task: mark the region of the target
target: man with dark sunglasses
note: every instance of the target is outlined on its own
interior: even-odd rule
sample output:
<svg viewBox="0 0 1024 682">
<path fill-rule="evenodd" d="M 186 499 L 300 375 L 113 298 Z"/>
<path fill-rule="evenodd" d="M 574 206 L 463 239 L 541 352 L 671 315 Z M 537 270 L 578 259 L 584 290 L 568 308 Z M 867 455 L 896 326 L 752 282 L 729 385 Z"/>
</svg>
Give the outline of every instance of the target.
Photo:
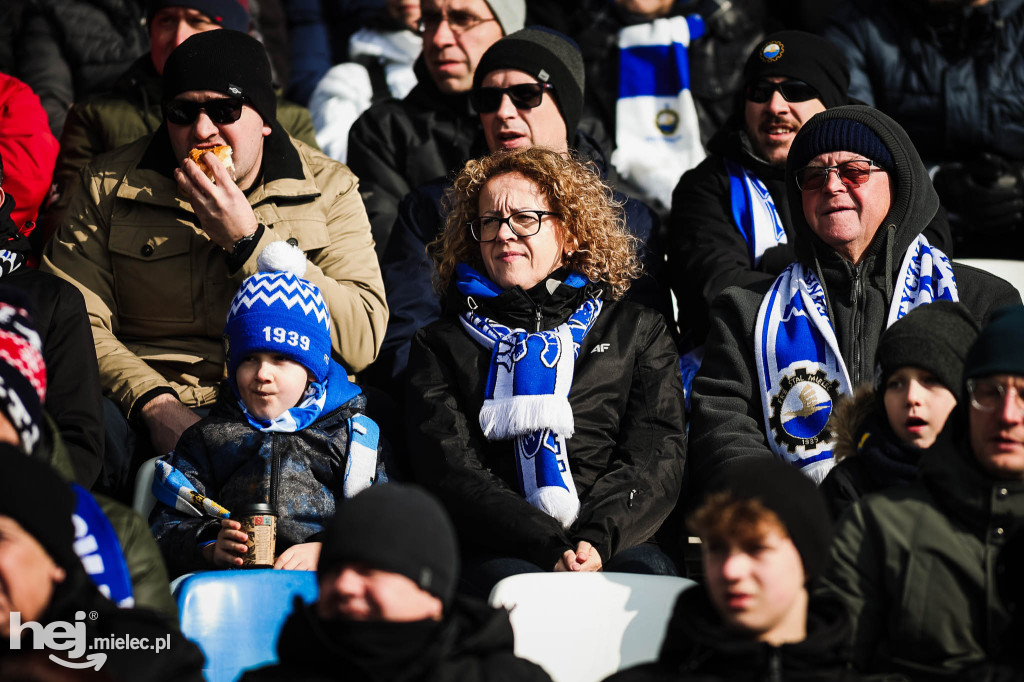
<svg viewBox="0 0 1024 682">
<path fill-rule="evenodd" d="M 356 179 L 347 168 L 286 134 L 276 119 L 276 101 L 266 52 L 257 40 L 241 32 L 221 30 L 198 33 L 185 40 L 168 58 L 162 81 L 163 124 L 153 135 L 99 157 L 87 167 L 71 201 L 67 219 L 48 246 L 42 267 L 69 280 L 83 291 L 93 326 L 102 387 L 107 398 L 108 433 L 138 430 L 138 453 L 169 453 L 183 431 L 198 419 L 192 408 L 208 407 L 217 400 L 224 371 L 223 320 L 242 280 L 258 271 L 260 253 L 273 241 L 288 241 L 306 252 L 305 277 L 319 286 L 329 310 L 333 354 L 351 372 L 359 371 L 375 358 L 387 319 L 383 287 Z M 107 465 L 123 467 L 125 480 L 132 476 L 132 445 L 112 436 L 107 445 Z M 232 149 L 233 172 L 211 151 L 226 144 Z M 208 167 L 212 180 L 196 163 Z"/>
<path fill-rule="evenodd" d="M 745 287 L 728 287 L 714 302 L 703 362 L 694 382 L 688 461 L 691 484 L 699 491 L 722 472 L 758 457 L 781 458 L 820 484 L 831 469 L 836 438 L 830 418 L 838 401 L 848 399 L 861 384 L 875 381 L 873 361 L 882 332 L 913 309 L 940 300 L 960 301 L 982 326 L 994 309 L 1021 301 L 1015 287 L 993 275 L 954 262 L 923 233 L 941 207 L 927 171 L 904 129 L 875 108 L 860 105 L 834 107 L 812 117 L 795 135 L 785 169 L 786 197 L 793 223 L 795 260 L 772 281 Z"/>
<path fill-rule="evenodd" d="M 564 154 L 574 153 L 594 162 L 594 167 L 605 176 L 609 164 L 599 144 L 579 127 L 582 118 L 585 75 L 582 56 L 574 42 L 559 32 L 541 27 L 530 27 L 504 37 L 489 48 L 478 65 L 469 101 L 478 114 L 489 151 L 545 146 Z M 437 178 L 405 196 L 382 262 L 391 315 L 380 357 L 371 370 L 374 383 L 400 394 L 411 340 L 414 332 L 440 316 L 441 304 L 431 286 L 433 266 L 425 247 L 443 230 L 442 194 L 448 183 L 444 178 Z M 626 226 L 644 244 L 639 254 L 646 273 L 630 287 L 627 297 L 672 316 L 667 289 L 659 280 L 662 273 L 662 260 L 658 236 L 658 217 L 641 201 L 618 194 L 617 199 L 623 202 Z"/>
<path fill-rule="evenodd" d="M 470 158 L 484 153 L 485 149 L 476 118 L 468 103 L 468 95 L 478 63 L 486 50 L 503 36 L 522 28 L 526 10 L 525 0 L 422 0 L 419 28 L 423 41 L 423 53 L 414 66 L 417 84 L 403 100 L 384 100 L 373 105 L 357 119 L 350 130 L 347 164 L 360 179 L 360 190 L 367 208 L 378 255 L 383 253 L 396 218 L 398 205 L 404 196 L 418 186 L 460 168 Z"/>
<path fill-rule="evenodd" d="M 199 32 L 226 29 L 247 32 L 251 23 L 249 14 L 238 0 L 148 0 L 146 4 L 149 35 L 149 51 L 139 57 L 117 80 L 108 92 L 75 103 L 68 113 L 60 138 L 60 150 L 53 178 L 54 191 L 51 202 L 43 216 L 41 245 L 46 242 L 61 223 L 68 205 L 70 188 L 76 184 L 80 170 L 96 156 L 153 133 L 164 121 L 161 106 L 161 75 L 170 53 L 187 38 Z M 278 97 L 276 118 L 290 135 L 310 145 L 316 144 L 312 120 L 307 109 Z"/>
</svg>

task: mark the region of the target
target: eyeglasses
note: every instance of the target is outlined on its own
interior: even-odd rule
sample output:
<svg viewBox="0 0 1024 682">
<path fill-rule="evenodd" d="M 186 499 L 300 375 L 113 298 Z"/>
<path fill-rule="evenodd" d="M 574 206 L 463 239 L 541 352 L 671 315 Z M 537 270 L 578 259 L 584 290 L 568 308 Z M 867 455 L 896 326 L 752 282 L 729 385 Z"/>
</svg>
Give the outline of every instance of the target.
<svg viewBox="0 0 1024 682">
<path fill-rule="evenodd" d="M 417 32 L 421 35 L 435 32 L 442 22 L 446 22 L 453 34 L 460 35 L 484 23 L 498 20 L 494 18 L 482 18 L 466 11 L 455 10 L 447 14 L 436 12 L 423 12 L 417 24 Z"/>
<path fill-rule="evenodd" d="M 1016 386 L 1009 386 L 990 379 L 972 379 L 967 379 L 966 384 L 969 392 L 971 405 L 978 410 L 985 412 L 993 412 L 1001 408 L 1008 393 L 1014 395 L 1016 408 L 1024 413 L 1024 395 Z"/>
<path fill-rule="evenodd" d="M 828 183 L 830 173 L 835 171 L 841 182 L 848 187 L 856 187 L 866 182 L 873 171 L 886 171 L 874 165 L 873 161 L 856 159 L 844 162 L 831 166 L 807 166 L 799 170 L 795 174 L 796 183 L 801 191 L 812 191 L 819 190 Z"/>
<path fill-rule="evenodd" d="M 537 234 L 540 230 L 544 216 L 552 216 L 561 218 L 559 214 L 550 211 L 530 209 L 518 211 L 506 217 L 492 216 L 482 216 L 466 222 L 474 239 L 479 242 L 490 242 L 496 240 L 502 225 L 507 224 L 512 232 L 518 237 L 528 237 Z"/>
<path fill-rule="evenodd" d="M 505 88 L 493 87 L 481 87 L 470 91 L 470 102 L 477 113 L 492 113 L 498 110 L 505 94 L 509 96 L 512 103 L 517 109 L 532 109 L 541 105 L 544 91 L 554 92 L 556 87 L 547 83 L 524 83 Z"/>
<path fill-rule="evenodd" d="M 230 97 L 205 100 L 201 102 L 175 99 L 164 102 L 164 114 L 167 121 L 177 125 L 190 125 L 194 123 L 201 111 L 205 111 L 210 120 L 217 124 L 228 124 L 238 121 L 241 115 L 243 106 L 246 102 L 245 98 Z"/>
<path fill-rule="evenodd" d="M 746 89 L 746 99 L 752 102 L 759 103 L 768 102 L 772 97 L 774 92 L 778 91 L 787 102 L 803 102 L 820 97 L 815 88 L 799 80 L 787 80 L 780 82 L 760 81 L 752 85 L 748 85 Z"/>
</svg>

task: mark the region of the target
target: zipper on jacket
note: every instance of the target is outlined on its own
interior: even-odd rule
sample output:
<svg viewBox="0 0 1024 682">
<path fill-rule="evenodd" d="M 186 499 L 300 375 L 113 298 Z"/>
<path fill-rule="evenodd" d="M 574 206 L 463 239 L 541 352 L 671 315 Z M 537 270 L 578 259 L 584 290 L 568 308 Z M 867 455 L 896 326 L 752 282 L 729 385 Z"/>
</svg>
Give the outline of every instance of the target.
<svg viewBox="0 0 1024 682">
<path fill-rule="evenodd" d="M 771 646 L 768 665 L 768 680 L 771 682 L 783 682 L 781 653 L 779 647 Z"/>
<path fill-rule="evenodd" d="M 535 306 L 534 310 L 535 314 L 535 332 L 541 332 L 542 315 L 542 311 L 539 306 Z"/>
<path fill-rule="evenodd" d="M 860 357 L 861 349 L 859 329 L 859 316 L 861 301 L 862 273 L 860 265 L 855 265 L 853 269 L 853 277 L 850 302 L 852 309 L 851 332 L 852 363 L 848 367 L 851 371 L 850 381 L 852 387 L 860 384 Z"/>
<path fill-rule="evenodd" d="M 275 514 L 278 513 L 278 489 L 279 485 L 281 457 L 279 447 L 278 447 L 280 440 L 275 434 L 271 434 L 272 444 L 271 477 L 269 495 L 269 503 Z"/>
<path fill-rule="evenodd" d="M 638 494 L 638 490 L 634 488 L 630 490 L 630 491 L 627 503 L 627 508 L 632 508 L 634 497 Z"/>
</svg>

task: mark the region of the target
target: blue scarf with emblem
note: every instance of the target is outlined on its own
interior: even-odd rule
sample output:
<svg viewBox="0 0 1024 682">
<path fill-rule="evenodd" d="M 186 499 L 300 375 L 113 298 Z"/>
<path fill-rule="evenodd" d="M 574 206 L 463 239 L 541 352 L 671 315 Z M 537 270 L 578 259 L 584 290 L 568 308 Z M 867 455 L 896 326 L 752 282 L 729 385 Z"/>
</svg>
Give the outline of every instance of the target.
<svg viewBox="0 0 1024 682">
<path fill-rule="evenodd" d="M 770 193 L 760 178 L 738 163 L 725 158 L 725 166 L 729 176 L 731 205 L 734 222 L 747 245 L 752 268 L 758 266 L 764 253 L 769 248 L 788 241 L 782 222 Z"/>
<path fill-rule="evenodd" d="M 852 393 L 848 371 L 841 355 L 821 284 L 812 270 L 798 262 L 790 265 L 776 280 L 762 301 L 755 328 L 755 354 L 765 429 L 769 447 L 780 458 L 796 466 L 819 484 L 834 464 L 833 454 L 834 436 L 828 424 L 836 399 Z M 916 307 L 937 300 L 959 300 L 951 263 L 944 253 L 930 245 L 924 236 L 918 236 L 908 249 L 901 264 L 900 277 L 888 312 L 887 327 Z"/>
<path fill-rule="evenodd" d="M 487 440 L 514 440 L 520 491 L 527 502 L 556 519 L 566 528 L 574 522 L 579 513 L 579 500 L 567 458 L 566 440 L 574 434 L 574 422 L 568 395 L 572 385 L 575 361 L 581 344 L 603 308 L 600 297 L 588 298 L 566 321 L 554 329 L 534 332 L 508 327 L 468 310 L 459 317 L 467 335 L 492 352 L 483 405 L 479 417 L 480 425 Z M 492 298 L 502 293 L 502 289 L 469 266 L 461 263 L 457 268 L 456 287 L 466 297 Z M 564 285 L 579 289 L 589 282 L 582 274 L 572 273 L 564 281 Z"/>
</svg>

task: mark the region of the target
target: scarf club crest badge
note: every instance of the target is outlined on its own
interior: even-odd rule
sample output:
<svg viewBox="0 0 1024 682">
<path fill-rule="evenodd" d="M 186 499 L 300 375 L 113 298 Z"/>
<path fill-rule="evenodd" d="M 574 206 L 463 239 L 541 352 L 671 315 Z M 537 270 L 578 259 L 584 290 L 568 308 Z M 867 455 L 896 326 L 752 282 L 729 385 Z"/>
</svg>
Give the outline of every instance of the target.
<svg viewBox="0 0 1024 682">
<path fill-rule="evenodd" d="M 827 426 L 834 405 L 840 394 L 840 381 L 829 378 L 821 368 L 811 373 L 805 368 L 799 368 L 791 375 L 782 375 L 779 392 L 771 399 L 770 426 L 776 443 L 791 453 L 795 453 L 798 447 L 812 449 L 831 440 L 833 434 Z"/>
</svg>

